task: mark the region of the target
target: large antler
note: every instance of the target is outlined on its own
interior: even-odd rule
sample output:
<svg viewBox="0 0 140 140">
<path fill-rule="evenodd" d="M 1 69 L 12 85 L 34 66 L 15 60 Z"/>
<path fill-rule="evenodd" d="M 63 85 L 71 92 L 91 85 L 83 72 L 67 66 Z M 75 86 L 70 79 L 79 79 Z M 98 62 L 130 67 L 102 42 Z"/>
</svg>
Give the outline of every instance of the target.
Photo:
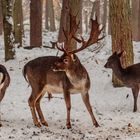
<svg viewBox="0 0 140 140">
<path fill-rule="evenodd" d="M 74 37 L 79 27 L 80 21 L 79 21 L 77 25 L 76 19 L 78 14 L 78 12 L 75 16 L 71 14 L 71 9 L 69 13 L 70 19 L 70 27 L 68 32 L 68 30 L 63 28 L 63 32 L 65 36 L 66 40 L 65 40 L 64 44 L 59 44 L 59 46 L 56 42 L 56 45 L 57 49 L 67 54 L 69 54 L 69 53 L 68 49 L 71 44 L 71 40 L 75 38 Z"/>
<path fill-rule="evenodd" d="M 98 41 L 103 39 L 104 37 L 103 35 L 100 39 L 99 36 L 100 34 L 103 29 L 104 28 L 100 29 L 99 30 L 99 25 L 97 20 L 97 16 L 95 20 L 91 19 L 91 30 L 89 39 L 86 41 L 84 40 L 82 36 L 81 35 L 81 39 L 77 38 L 75 35 L 79 27 L 80 21 L 79 21 L 77 25 L 76 18 L 78 14 L 78 12 L 75 16 L 71 14 L 71 12 L 69 13 L 70 19 L 70 29 L 68 33 L 68 30 L 64 30 L 64 27 L 63 30 L 64 34 L 66 38 L 65 43 L 64 41 L 64 46 L 61 45 L 61 46 L 56 45 L 58 49 L 59 50 L 67 54 L 77 53 L 78 52 L 84 49 L 93 44 L 98 42 Z M 71 44 L 71 40 L 74 39 L 78 42 L 83 44 L 82 45 L 80 48 L 70 51 L 68 49 Z M 100 47 L 96 48 L 96 51 L 98 48 Z"/>
<path fill-rule="evenodd" d="M 104 38 L 104 36 L 100 38 L 99 37 L 100 34 L 103 29 L 103 27 L 100 31 L 99 26 L 99 25 L 97 21 L 97 16 L 95 20 L 91 19 L 91 30 L 89 39 L 86 41 L 84 40 L 82 36 L 81 35 L 81 39 L 78 38 L 74 36 L 73 37 L 77 42 L 82 43 L 82 46 L 79 48 L 75 50 L 68 52 L 71 53 L 76 53 L 84 49 L 93 44 L 98 42 L 100 40 Z"/>
<path fill-rule="evenodd" d="M 71 12 L 69 13 L 70 19 L 70 27 L 69 31 L 64 29 L 63 27 L 63 32 L 66 38 L 64 45 L 64 48 L 68 49 L 70 44 L 71 44 L 71 41 L 75 35 L 79 27 L 80 21 L 77 23 L 76 20 L 78 14 L 78 12 L 75 16 L 71 14 Z"/>
</svg>

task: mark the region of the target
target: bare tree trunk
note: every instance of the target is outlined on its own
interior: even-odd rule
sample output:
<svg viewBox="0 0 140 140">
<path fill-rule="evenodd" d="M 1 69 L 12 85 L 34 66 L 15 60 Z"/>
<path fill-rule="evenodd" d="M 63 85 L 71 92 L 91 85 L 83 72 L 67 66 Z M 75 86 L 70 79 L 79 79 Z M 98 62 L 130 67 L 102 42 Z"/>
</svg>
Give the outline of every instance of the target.
<svg viewBox="0 0 140 140">
<path fill-rule="evenodd" d="M 89 28 L 88 19 L 88 14 L 87 10 L 84 10 L 84 17 L 85 15 L 84 20 L 85 28 L 85 32 L 88 33 L 88 26 Z"/>
<path fill-rule="evenodd" d="M 92 9 L 90 17 L 90 19 L 93 19 L 94 14 L 95 16 L 96 10 L 96 1 L 92 2 Z M 90 21 L 89 20 L 89 22 L 90 22 Z M 89 24 L 90 26 L 90 23 Z"/>
<path fill-rule="evenodd" d="M 36 46 L 38 47 L 42 45 L 42 5 L 41 0 L 31 0 L 30 5 L 30 45 L 32 46 Z"/>
<path fill-rule="evenodd" d="M 53 0 L 48 0 L 50 10 L 49 11 L 50 25 L 50 31 L 56 31 L 55 22 L 54 11 L 53 4 Z"/>
<path fill-rule="evenodd" d="M 78 3 L 80 3 L 79 8 L 79 16 L 80 24 L 78 32 L 80 34 L 82 34 L 82 14 L 83 4 L 82 0 Z"/>
<path fill-rule="evenodd" d="M 132 26 L 133 24 L 132 29 L 133 33 L 132 31 L 133 39 L 134 41 L 138 41 L 139 36 L 138 35 L 138 26 L 139 28 L 138 23 L 139 9 L 139 2 L 140 0 L 132 0 Z"/>
<path fill-rule="evenodd" d="M 111 31 L 110 22 L 110 16 L 108 16 L 108 35 L 111 35 Z M 110 13 L 109 3 L 107 4 L 108 8 L 108 13 Z"/>
<path fill-rule="evenodd" d="M 53 0 L 46 0 L 46 7 L 45 5 L 46 9 L 45 14 L 46 18 L 45 21 L 46 19 L 45 25 L 46 29 L 52 31 L 56 31 L 55 23 L 55 19 L 54 12 Z"/>
<path fill-rule="evenodd" d="M 110 24 L 111 28 L 112 42 L 112 51 L 118 51 L 116 52 L 124 51 L 124 54 L 121 60 L 123 67 L 127 67 L 129 65 L 133 64 L 133 54 L 132 37 L 132 33 L 130 19 L 131 11 L 130 6 L 130 2 L 127 0 L 111 0 L 109 4 L 110 10 Z M 122 86 L 121 82 L 117 79 L 115 75 L 113 74 L 113 84 L 116 88 L 118 86 Z"/>
<path fill-rule="evenodd" d="M 96 0 L 96 15 L 98 19 L 98 23 L 101 24 L 101 19 L 100 6 L 100 0 Z"/>
<path fill-rule="evenodd" d="M 0 35 L 2 34 L 3 24 L 2 13 L 2 9 L 1 0 L 0 3 Z"/>
<path fill-rule="evenodd" d="M 60 27 L 58 39 L 59 42 L 63 42 L 65 41 L 65 37 L 63 33 L 63 29 L 69 31 L 70 27 L 69 14 L 69 12 L 70 10 L 72 15 L 77 15 L 77 21 L 81 20 L 80 19 L 80 10 L 81 12 L 80 8 L 80 4 L 81 0 L 63 0 L 62 10 L 61 15 Z M 71 50 L 72 50 L 76 48 L 76 41 L 73 39 L 72 38 L 70 48 L 65 48 Z"/>
<path fill-rule="evenodd" d="M 78 21 L 83 22 L 79 20 L 82 20 L 80 19 L 81 15 L 80 17 L 81 14 L 79 13 L 83 11 L 80 10 L 81 6 L 80 7 L 81 3 L 80 5 L 81 1 L 82 0 L 69 0 L 69 4 L 71 11 L 72 15 L 77 15 L 77 23 Z M 76 49 L 77 45 L 76 41 L 73 39 L 71 41 L 71 46 L 70 44 L 71 47 L 67 49 L 71 50 Z M 70 24 L 67 24 L 67 29 L 71 28 L 70 27 Z"/>
<path fill-rule="evenodd" d="M 104 8 L 103 12 L 104 10 L 103 19 L 103 23 L 104 29 L 104 33 L 106 33 L 106 29 L 107 17 L 107 0 L 104 0 Z"/>
<path fill-rule="evenodd" d="M 96 0 L 93 2 L 91 14 L 90 16 L 89 23 L 89 29 L 91 25 L 91 20 L 90 19 L 93 19 L 95 15 L 96 17 L 97 15 L 98 23 L 102 22 L 100 20 L 100 0 Z"/>
<path fill-rule="evenodd" d="M 49 30 L 49 22 L 48 24 L 49 20 L 49 9 L 48 0 L 46 0 L 45 9 L 45 29 L 48 30 Z"/>
<path fill-rule="evenodd" d="M 13 15 L 14 21 L 14 29 L 15 43 L 18 43 L 18 47 L 21 47 L 22 45 L 22 39 L 23 25 L 23 19 L 22 15 L 23 17 L 22 8 L 22 0 L 15 0 L 14 3 Z"/>
<path fill-rule="evenodd" d="M 69 12 L 68 14 L 69 1 L 67 0 L 63 0 L 62 3 L 61 17 L 60 21 L 60 25 L 58 38 L 58 42 L 61 43 L 65 41 L 65 37 L 63 32 L 63 28 L 65 31 L 67 27 L 67 25 L 69 22 L 69 17 L 68 19 L 69 14 L 68 16 Z"/>
<path fill-rule="evenodd" d="M 5 51 L 5 61 L 12 59 L 14 59 L 15 51 L 13 43 L 14 38 L 13 37 L 13 32 L 12 28 L 13 24 L 12 13 L 12 0 L 1 0 L 2 7 L 3 23 L 4 35 Z"/>
<path fill-rule="evenodd" d="M 138 41 L 140 41 L 140 0 L 139 2 L 139 9 L 138 14 L 139 12 L 138 17 Z"/>
</svg>

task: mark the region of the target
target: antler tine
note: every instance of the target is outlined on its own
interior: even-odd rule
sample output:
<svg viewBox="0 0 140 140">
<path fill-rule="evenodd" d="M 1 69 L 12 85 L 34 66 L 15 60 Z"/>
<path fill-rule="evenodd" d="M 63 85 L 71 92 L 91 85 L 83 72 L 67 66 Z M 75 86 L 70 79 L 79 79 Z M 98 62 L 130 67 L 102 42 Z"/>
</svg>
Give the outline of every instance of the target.
<svg viewBox="0 0 140 140">
<path fill-rule="evenodd" d="M 64 45 L 58 46 L 58 43 L 56 43 L 56 46 L 58 50 L 63 52 L 66 53 L 67 53 L 67 52 L 63 46 Z"/>
<path fill-rule="evenodd" d="M 72 53 L 76 53 L 84 49 L 93 44 L 98 42 L 100 40 L 104 38 L 104 36 L 99 39 L 98 38 L 100 34 L 103 29 L 99 30 L 99 24 L 97 20 L 97 16 L 95 20 L 91 19 L 92 24 L 91 29 L 90 36 L 88 40 L 86 42 L 83 38 L 82 36 L 81 39 L 81 40 L 76 37 L 73 37 L 77 42 L 82 43 L 82 46 L 79 48 L 75 50 L 69 52 Z"/>
<path fill-rule="evenodd" d="M 76 22 L 76 18 L 78 14 L 78 13 L 75 15 L 74 16 L 70 10 L 69 14 L 70 18 L 70 29 L 68 33 L 66 30 L 63 31 L 65 36 L 66 36 L 66 40 L 64 45 L 67 46 L 63 48 L 68 48 L 71 43 L 71 41 L 73 38 L 73 37 L 76 33 L 79 27 L 80 21 L 78 23 Z"/>
<path fill-rule="evenodd" d="M 63 26 L 63 32 L 66 39 L 67 41 L 68 39 L 68 33 L 64 28 Z"/>
</svg>

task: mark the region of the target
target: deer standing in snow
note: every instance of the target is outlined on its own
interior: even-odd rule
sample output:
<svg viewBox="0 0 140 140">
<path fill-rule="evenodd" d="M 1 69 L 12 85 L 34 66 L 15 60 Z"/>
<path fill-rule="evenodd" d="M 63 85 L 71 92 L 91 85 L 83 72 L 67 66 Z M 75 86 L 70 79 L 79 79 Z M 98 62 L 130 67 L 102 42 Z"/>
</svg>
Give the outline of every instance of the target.
<svg viewBox="0 0 140 140">
<path fill-rule="evenodd" d="M 2 79 L 0 83 L 0 105 L 1 103 L 1 102 L 5 94 L 5 92 L 10 83 L 10 77 L 6 69 L 3 65 L 0 64 L 0 73 L 2 73 Z M 2 126 L 1 121 L 0 119 L 0 128 Z"/>
<path fill-rule="evenodd" d="M 23 70 L 23 74 L 25 78 L 29 83 L 31 85 L 32 91 L 28 101 L 31 111 L 33 119 L 35 126 L 41 127 L 41 124 L 47 126 L 48 126 L 48 124 L 44 117 L 40 107 L 40 102 L 43 96 L 46 92 L 51 93 L 63 93 L 66 105 L 67 111 L 67 123 L 66 121 L 67 128 L 71 128 L 70 115 L 71 106 L 71 102 L 70 95 L 76 93 L 81 93 L 82 98 L 89 113 L 91 117 L 93 124 L 97 127 L 99 126 L 98 122 L 97 122 L 93 113 L 91 105 L 90 106 L 89 93 L 88 93 L 90 86 L 90 81 L 89 76 L 84 66 L 83 66 L 78 58 L 75 53 L 81 51 L 91 45 L 98 42 L 98 41 L 104 37 L 100 38 L 98 38 L 101 32 L 97 20 L 92 20 L 92 27 L 89 39 L 86 42 L 81 36 L 81 39 L 75 37 L 76 32 L 79 26 L 80 25 L 76 23 L 76 16 L 74 16 L 70 14 L 70 26 L 70 31 L 63 30 L 66 37 L 66 42 L 65 40 L 64 46 L 58 46 L 57 44 L 57 49 L 63 52 L 63 54 L 61 57 L 53 56 L 48 56 L 40 57 L 30 61 L 25 65 Z M 70 43 L 72 38 L 81 43 L 82 45 L 81 47 L 75 50 L 71 51 L 69 51 L 64 48 L 69 48 Z M 39 121 L 36 114 L 37 112 L 39 117 L 40 121 L 39 123 Z"/>
<path fill-rule="evenodd" d="M 135 64 L 127 67 L 125 68 L 123 68 L 120 61 L 120 57 L 122 56 L 123 52 L 117 54 L 117 52 L 114 52 L 108 59 L 106 65 L 105 63 L 105 68 L 111 68 L 116 76 L 117 76 L 117 78 L 121 80 L 126 87 L 130 87 L 132 90 L 133 95 L 134 99 L 134 105 L 133 112 L 136 112 L 137 110 L 137 101 L 140 85 L 140 63 Z"/>
</svg>

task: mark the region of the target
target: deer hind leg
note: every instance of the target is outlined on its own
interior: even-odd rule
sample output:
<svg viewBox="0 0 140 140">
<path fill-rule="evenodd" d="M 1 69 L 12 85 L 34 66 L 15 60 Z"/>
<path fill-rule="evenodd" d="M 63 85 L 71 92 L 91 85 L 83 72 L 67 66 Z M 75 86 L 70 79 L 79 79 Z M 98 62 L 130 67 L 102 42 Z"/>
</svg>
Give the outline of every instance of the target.
<svg viewBox="0 0 140 140">
<path fill-rule="evenodd" d="M 44 94 L 45 93 L 41 94 L 39 98 L 37 99 L 36 104 L 36 109 L 38 113 L 39 118 L 42 124 L 42 125 L 47 126 L 48 126 L 48 123 L 46 122 L 44 117 L 40 106 L 40 102 Z"/>
<path fill-rule="evenodd" d="M 139 86 L 134 86 L 136 87 L 132 88 L 132 90 L 134 101 L 134 105 L 133 112 L 136 112 L 137 110 L 137 101 L 139 90 Z"/>
<path fill-rule="evenodd" d="M 1 120 L 1 115 L 0 118 L 0 127 L 2 127 Z"/>
<path fill-rule="evenodd" d="M 82 98 L 85 105 L 91 117 L 92 121 L 96 128 L 97 127 L 99 126 L 98 122 L 97 122 L 92 110 L 92 108 L 90 104 L 89 98 L 89 94 L 87 92 L 86 94 L 82 94 Z"/>
<path fill-rule="evenodd" d="M 28 101 L 30 108 L 33 120 L 33 121 L 35 125 L 35 126 L 40 127 L 41 127 L 41 125 L 39 121 L 38 120 L 36 113 L 35 107 L 37 96 L 37 94 L 34 94 L 33 90 L 31 95 L 32 96 L 30 96 Z"/>
<path fill-rule="evenodd" d="M 66 125 L 69 130 L 71 127 L 70 116 L 71 104 L 70 93 L 64 93 L 64 97 L 66 105 L 67 111 L 67 120 Z"/>
</svg>

